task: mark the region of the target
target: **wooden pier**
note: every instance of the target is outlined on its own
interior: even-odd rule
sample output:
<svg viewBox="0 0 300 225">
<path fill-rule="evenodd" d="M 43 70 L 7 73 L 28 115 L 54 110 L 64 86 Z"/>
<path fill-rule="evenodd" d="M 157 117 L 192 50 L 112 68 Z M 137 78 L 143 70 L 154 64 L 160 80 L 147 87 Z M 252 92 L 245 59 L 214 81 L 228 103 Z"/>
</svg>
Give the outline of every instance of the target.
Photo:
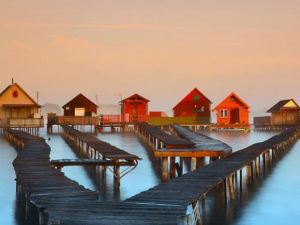
<svg viewBox="0 0 300 225">
<path fill-rule="evenodd" d="M 275 136 L 264 142 L 258 143 L 234 153 L 226 158 L 218 160 L 214 163 L 199 170 L 192 172 L 150 189 L 119 203 L 97 201 L 97 193 L 86 189 L 77 183 L 65 177 L 62 173 L 51 166 L 49 160 L 50 147 L 46 144 L 44 139 L 27 134 L 21 131 L 5 130 L 6 139 L 20 150 L 13 164 L 16 174 L 18 203 L 23 207 L 27 220 L 33 220 L 42 225 L 54 224 L 91 225 L 116 225 L 123 224 L 138 225 L 142 224 L 159 225 L 195 225 L 202 224 L 200 212 L 204 213 L 206 194 L 220 186 L 224 187 L 218 189 L 225 193 L 224 201 L 233 204 L 236 197 L 243 192 L 243 182 L 245 175 L 250 184 L 262 174 L 264 169 L 271 167 L 273 162 L 280 158 L 299 137 L 299 130 L 289 130 Z"/>
<path fill-rule="evenodd" d="M 83 133 L 69 126 L 62 125 L 63 135 L 66 141 L 71 144 L 73 150 L 78 151 L 78 153 L 88 159 L 93 159 L 96 161 L 90 160 L 91 161 L 85 160 L 77 160 L 77 164 L 81 163 L 87 164 L 88 162 L 92 165 L 96 165 L 98 160 L 103 160 L 98 162 L 99 164 L 102 163 L 101 167 L 97 168 L 98 172 L 105 176 L 106 175 L 107 167 L 109 166 L 113 167 L 112 171 L 114 176 L 115 188 L 120 188 L 120 179 L 134 169 L 135 169 L 138 164 L 138 160 L 142 160 L 138 156 L 131 154 L 127 152 L 100 140 L 96 137 L 90 134 Z M 120 170 L 120 166 L 127 167 L 127 169 L 123 171 Z M 73 162 L 69 161 L 68 163 L 70 164 Z"/>
<path fill-rule="evenodd" d="M 226 203 L 232 204 L 237 194 L 242 195 L 243 191 L 243 180 L 247 178 L 247 183 L 251 185 L 253 181 L 264 175 L 265 168 L 270 168 L 275 161 L 288 150 L 290 146 L 294 144 L 300 136 L 299 130 L 291 129 L 273 137 L 266 141 L 252 145 L 244 149 L 234 153 L 226 158 L 217 160 L 217 161 L 199 170 L 189 173 L 165 183 L 159 185 L 135 196 L 127 200 L 128 203 L 172 205 L 191 205 L 197 201 L 202 208 L 202 213 L 205 209 L 205 200 L 208 193 L 213 190 L 220 190 L 224 191 L 224 199 Z M 196 224 L 202 224 L 198 221 L 200 223 L 193 223 Z"/>
<path fill-rule="evenodd" d="M 181 176 L 183 172 L 183 158 L 190 160 L 190 171 L 193 171 L 203 166 L 204 157 L 210 157 L 211 161 L 228 156 L 232 152 L 232 148 L 223 142 L 201 135 L 179 126 L 174 125 L 173 128 L 180 136 L 170 135 L 159 128 L 143 123 L 138 125 L 137 131 L 143 138 L 146 143 L 149 144 L 155 157 L 161 158 L 161 172 L 162 170 L 161 178 L 164 183 L 171 178 L 176 178 L 176 172 L 178 176 Z"/>
</svg>

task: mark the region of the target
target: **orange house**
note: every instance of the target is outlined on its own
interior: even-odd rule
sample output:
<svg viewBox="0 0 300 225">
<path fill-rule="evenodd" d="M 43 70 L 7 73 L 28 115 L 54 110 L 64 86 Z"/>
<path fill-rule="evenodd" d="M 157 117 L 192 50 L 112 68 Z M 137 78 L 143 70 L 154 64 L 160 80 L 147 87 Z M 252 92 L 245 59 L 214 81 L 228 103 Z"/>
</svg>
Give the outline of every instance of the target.
<svg viewBox="0 0 300 225">
<path fill-rule="evenodd" d="M 217 112 L 217 123 L 218 127 L 228 127 L 249 126 L 249 122 L 250 106 L 240 98 L 237 94 L 233 93 L 230 94 L 230 95 L 223 100 L 220 104 L 216 106 L 216 107 L 212 110 Z"/>
<path fill-rule="evenodd" d="M 142 122 L 146 120 L 148 116 L 148 104 L 150 101 L 140 95 L 136 94 L 133 95 L 123 100 L 119 103 L 121 103 L 121 113 L 123 118 L 127 121 L 137 121 Z"/>
</svg>

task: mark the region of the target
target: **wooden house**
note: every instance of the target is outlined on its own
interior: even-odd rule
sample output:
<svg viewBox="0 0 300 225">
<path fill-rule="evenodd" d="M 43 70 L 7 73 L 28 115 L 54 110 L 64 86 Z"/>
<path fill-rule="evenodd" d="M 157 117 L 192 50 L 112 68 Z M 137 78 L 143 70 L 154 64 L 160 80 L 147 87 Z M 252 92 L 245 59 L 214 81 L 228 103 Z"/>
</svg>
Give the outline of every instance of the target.
<svg viewBox="0 0 300 225">
<path fill-rule="evenodd" d="M 237 94 L 233 93 L 232 93 L 227 97 L 218 105 L 212 111 L 216 111 L 217 117 L 217 123 L 218 127 L 226 127 L 230 128 L 241 127 L 246 127 L 250 125 L 249 121 L 250 107 L 247 103 L 242 100 Z"/>
<path fill-rule="evenodd" d="M 67 103 L 62 107 L 64 111 L 64 116 L 77 117 L 88 117 L 97 116 L 97 111 L 98 107 L 97 105 L 82 94 L 81 93 L 75 97 Z"/>
<path fill-rule="evenodd" d="M 141 122 L 146 120 L 148 116 L 148 103 L 151 102 L 147 99 L 138 94 L 135 94 L 131 96 L 122 100 L 120 103 L 121 103 L 121 113 L 125 121 L 137 121 Z"/>
<path fill-rule="evenodd" d="M 268 110 L 267 113 L 271 113 L 271 125 L 276 126 L 285 126 L 296 125 L 300 125 L 300 108 L 296 102 L 292 99 L 286 99 L 288 100 L 284 100 L 280 101 Z"/>
<path fill-rule="evenodd" d="M 202 123 L 210 123 L 211 114 L 210 114 L 212 102 L 201 92 L 196 88 L 194 88 L 191 92 L 186 95 L 173 109 L 174 117 L 196 117 L 200 119 L 201 118 Z"/>
<path fill-rule="evenodd" d="M 40 106 L 21 86 L 16 83 L 12 82 L 13 83 L 3 90 L 0 94 L 0 127 L 16 127 L 20 128 L 22 127 L 35 128 L 42 127 L 44 123 L 39 113 Z"/>
</svg>

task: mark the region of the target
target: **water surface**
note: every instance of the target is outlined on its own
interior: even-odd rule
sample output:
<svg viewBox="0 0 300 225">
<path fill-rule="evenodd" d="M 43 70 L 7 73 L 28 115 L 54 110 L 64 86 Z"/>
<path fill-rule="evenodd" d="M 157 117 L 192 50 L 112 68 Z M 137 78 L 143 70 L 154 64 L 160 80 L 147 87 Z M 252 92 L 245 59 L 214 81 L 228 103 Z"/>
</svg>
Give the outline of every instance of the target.
<svg viewBox="0 0 300 225">
<path fill-rule="evenodd" d="M 298 142 L 288 154 L 279 162 L 271 173 L 263 182 L 256 192 L 243 206 L 233 218 L 231 224 L 239 225 L 266 224 L 282 224 L 287 225 L 298 224 L 294 222 L 300 219 L 299 210 L 296 208 L 300 199 L 300 174 L 297 166 L 300 155 L 300 143 Z M 126 199 L 150 188 L 160 183 L 159 173 L 159 169 L 152 155 L 143 144 L 135 135 L 128 133 L 100 133 L 97 138 L 108 142 L 124 150 L 137 155 L 142 158 L 137 168 L 121 180 L 121 187 L 119 192 L 114 190 L 113 183 L 112 174 L 107 171 L 107 179 L 103 182 L 96 182 L 93 176 L 83 167 L 67 167 L 63 169 L 65 175 L 92 190 L 99 190 L 102 201 L 118 201 Z M 0 162 L 2 166 L 0 173 L 0 225 L 21 225 L 17 215 L 15 193 L 15 174 L 11 163 L 17 155 L 16 151 L 2 138 L 0 138 Z M 252 131 L 254 132 L 204 132 L 210 136 L 221 140 L 233 147 L 234 151 L 244 148 L 254 143 L 266 140 L 277 133 Z M 47 135 L 43 130 L 40 134 L 46 138 L 51 137 L 47 142 L 52 148 L 51 155 L 51 159 L 74 158 L 78 157 L 60 135 Z"/>
</svg>

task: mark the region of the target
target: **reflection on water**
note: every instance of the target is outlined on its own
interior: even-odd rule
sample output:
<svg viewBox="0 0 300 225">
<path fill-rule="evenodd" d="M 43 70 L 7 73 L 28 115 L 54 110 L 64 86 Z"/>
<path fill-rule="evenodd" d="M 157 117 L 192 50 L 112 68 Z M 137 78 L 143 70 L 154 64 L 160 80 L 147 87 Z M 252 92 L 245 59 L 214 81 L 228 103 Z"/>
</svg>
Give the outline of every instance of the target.
<svg viewBox="0 0 300 225">
<path fill-rule="evenodd" d="M 218 211 L 233 218 L 234 223 L 238 225 L 262 224 L 266 224 L 266 218 L 272 217 L 279 219 L 268 224 L 282 224 L 277 221 L 286 221 L 287 216 L 300 217 L 296 205 L 300 195 L 299 187 L 300 181 L 300 177 L 297 173 L 296 161 L 300 154 L 299 147 L 299 143 L 283 160 L 279 162 L 271 174 L 263 183 L 262 187 L 258 190 L 257 194 L 252 196 L 252 200 L 247 202 L 243 210 L 235 211 L 239 214 L 230 215 L 231 210 L 224 210 L 225 206 Z M 98 138 L 138 156 L 142 158 L 137 168 L 121 180 L 121 185 L 120 192 L 115 192 L 113 184 L 113 175 L 107 170 L 106 180 L 98 183 L 84 167 L 68 167 L 62 169 L 65 175 L 92 190 L 99 190 L 101 199 L 109 201 L 114 200 L 118 201 L 126 199 L 150 188 L 160 183 L 159 170 L 151 154 L 134 134 L 110 133 L 100 133 Z M 16 151 L 11 147 L 2 139 L 0 139 L 0 162 L 5 169 L 0 171 L 0 215 L 0 224 L 15 225 L 19 224 L 15 218 L 16 213 L 15 208 L 15 176 L 13 168 L 11 164 L 16 155 Z M 233 147 L 234 151 L 241 149 L 259 141 L 264 141 L 276 133 L 258 132 L 204 132 L 210 136 L 221 140 Z M 48 135 L 42 130 L 41 135 L 51 139 L 46 142 L 52 147 L 51 155 L 51 159 L 74 158 L 78 157 L 70 148 L 60 135 Z M 221 200 L 217 201 L 218 197 L 213 199 L 208 198 L 207 206 L 220 204 Z M 207 219 L 211 224 L 226 224 L 222 217 L 217 220 Z M 212 217 L 216 217 L 221 214 L 209 214 Z M 281 205 L 286 205 L 285 209 L 280 209 Z M 224 199 L 221 194 L 218 199 Z"/>
<path fill-rule="evenodd" d="M 290 152 L 283 157 L 276 165 L 273 169 L 270 175 L 263 183 L 262 187 L 258 191 L 253 197 L 252 201 L 243 209 L 235 223 L 235 225 L 263 225 L 267 224 L 278 225 L 292 225 L 299 224 L 300 218 L 299 202 L 300 200 L 300 175 L 299 170 L 300 148 L 300 141 L 298 141 Z"/>
</svg>

